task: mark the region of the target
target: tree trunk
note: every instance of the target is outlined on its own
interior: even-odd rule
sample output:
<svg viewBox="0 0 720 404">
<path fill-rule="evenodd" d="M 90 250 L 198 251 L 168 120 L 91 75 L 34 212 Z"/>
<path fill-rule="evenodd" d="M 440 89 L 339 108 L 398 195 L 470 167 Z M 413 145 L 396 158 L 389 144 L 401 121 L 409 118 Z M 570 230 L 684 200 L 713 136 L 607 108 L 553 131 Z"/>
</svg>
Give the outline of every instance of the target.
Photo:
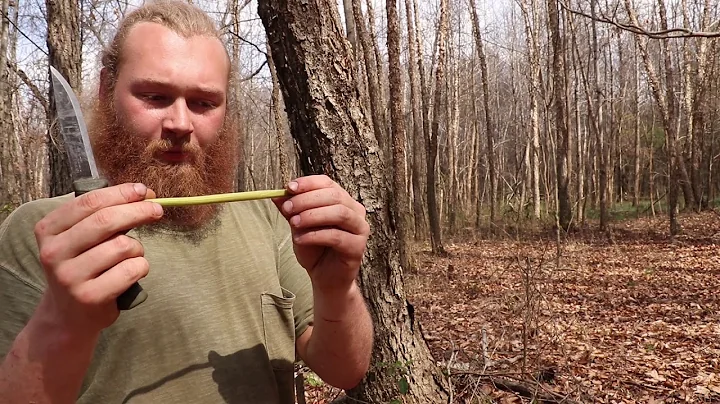
<svg viewBox="0 0 720 404">
<path fill-rule="evenodd" d="M 639 89 L 640 85 L 639 80 L 639 60 L 638 56 L 637 43 L 635 43 L 634 62 L 634 71 L 633 90 L 634 96 L 633 105 L 634 125 L 633 123 L 634 135 L 634 177 L 633 198 L 633 206 L 639 209 L 639 202 L 641 194 L 640 186 L 641 172 L 641 147 L 640 124 L 640 112 L 639 108 L 640 100 L 640 94 Z"/>
<path fill-rule="evenodd" d="M 416 49 L 416 41 L 413 20 L 414 11 L 411 0 L 405 0 L 407 28 L 408 32 L 408 68 L 409 72 L 413 127 L 412 142 L 412 182 L 413 194 L 414 234 L 415 240 L 421 240 L 425 231 L 425 216 L 423 192 L 420 180 L 422 175 L 422 158 L 423 125 L 421 92 L 418 71 Z"/>
<path fill-rule="evenodd" d="M 79 5 L 78 0 L 46 0 L 47 22 L 47 40 L 49 63 L 63 75 L 75 92 L 81 94 L 81 49 Z M 72 180 L 68 158 L 66 154 L 63 139 L 56 124 L 55 101 L 51 90 L 49 94 L 50 110 L 48 130 L 50 173 L 50 197 L 57 196 L 72 192 Z"/>
<path fill-rule="evenodd" d="M 440 7 L 440 21 L 438 29 L 438 53 L 437 66 L 435 74 L 435 89 L 433 106 L 434 108 L 430 138 L 426 138 L 427 160 L 427 193 L 428 209 L 430 222 L 431 244 L 432 252 L 436 254 L 444 255 L 446 252 L 443 245 L 440 221 L 440 213 L 438 205 L 438 198 L 436 186 L 436 162 L 438 155 L 438 138 L 440 135 L 440 124 L 441 118 L 445 118 L 444 109 L 442 103 L 442 99 L 445 76 L 445 70 L 446 58 L 445 45 L 448 29 L 448 10 L 447 0 L 441 0 Z"/>
<path fill-rule="evenodd" d="M 678 165 L 676 139 L 677 141 L 677 115 L 675 107 L 674 82 L 674 76 L 671 72 L 672 68 L 667 49 L 668 40 L 662 40 L 665 48 L 666 90 L 664 94 L 661 89 L 659 77 L 647 49 L 647 38 L 642 36 L 636 36 L 635 39 L 645 66 L 652 92 L 660 111 L 666 136 L 666 140 L 668 160 L 668 212 L 670 237 L 676 236 L 681 230 L 678 220 Z M 626 10 L 633 24 L 639 24 L 636 14 L 629 0 L 624 0 Z M 665 5 L 662 0 L 658 0 L 663 10 Z"/>
<path fill-rule="evenodd" d="M 481 80 L 483 107 L 485 113 L 486 135 L 487 139 L 486 150 L 489 173 L 490 191 L 489 199 L 490 207 L 490 219 L 491 223 L 495 222 L 496 218 L 497 190 L 498 192 L 497 181 L 495 150 L 495 126 L 492 117 L 489 99 L 490 99 L 488 76 L 488 69 L 481 35 L 479 25 L 475 0 L 469 0 L 470 4 L 474 38 L 481 72 Z"/>
<path fill-rule="evenodd" d="M 400 62 L 400 32 L 397 8 L 397 0 L 390 0 L 386 2 L 388 27 L 387 40 L 389 62 L 388 66 L 389 76 L 391 126 L 392 130 L 392 163 L 393 169 L 392 173 L 393 191 L 392 204 L 395 217 L 396 230 L 401 267 L 406 271 L 413 271 L 412 255 L 409 246 L 409 200 L 405 185 L 405 150 L 406 134 L 404 110 L 404 95 Z"/>
<path fill-rule="evenodd" d="M 540 219 L 541 213 L 540 186 L 540 136 L 539 113 L 540 72 L 540 66 L 539 45 L 536 31 L 540 25 L 537 0 L 529 0 L 529 4 L 525 6 L 525 0 L 519 3 L 524 16 L 526 36 L 526 42 L 528 50 L 528 59 L 530 71 L 529 85 L 530 107 L 530 141 L 532 145 L 530 155 L 531 177 L 531 184 L 533 199 L 533 214 L 536 219 Z"/>
<path fill-rule="evenodd" d="M 267 60 L 272 80 L 272 86 L 271 104 L 274 121 L 276 139 L 279 164 L 279 168 L 280 184 L 284 183 L 290 180 L 290 176 L 285 145 L 285 137 L 288 132 L 287 123 L 287 118 L 284 114 L 282 104 L 281 106 L 282 99 L 280 85 L 275 65 L 271 56 L 272 51 L 268 40 L 267 47 L 268 55 Z"/>
<path fill-rule="evenodd" d="M 412 307 L 406 299 L 396 243 L 390 227 L 391 218 L 387 178 L 382 159 L 377 152 L 377 144 L 363 115 L 354 82 L 350 50 L 342 36 L 337 4 L 326 0 L 314 0 L 311 5 L 283 0 L 259 1 L 258 11 L 268 36 L 287 108 L 291 133 L 298 143 L 303 174 L 328 174 L 366 207 L 371 234 L 359 281 L 372 315 L 376 335 L 371 368 L 361 384 L 348 393 L 353 399 L 368 402 L 387 402 L 401 396 L 398 385 L 401 378 L 408 382 L 409 389 L 402 399 L 408 403 L 438 403 L 447 401 L 448 396 L 445 379 L 433 361 Z M 409 369 L 409 373 L 403 374 L 388 366 L 398 363 Z"/>
<path fill-rule="evenodd" d="M 551 35 L 553 52 L 552 61 L 554 115 L 557 133 L 556 178 L 558 206 L 558 217 L 560 227 L 565 230 L 569 228 L 572 218 L 572 209 L 569 198 L 568 175 L 568 161 L 569 137 L 565 107 L 566 81 L 564 77 L 564 66 L 565 42 L 560 30 L 560 15 L 557 0 L 547 0 L 549 19 L 548 27 Z"/>
<path fill-rule="evenodd" d="M 242 122 L 246 121 L 243 115 L 243 108 L 237 108 L 238 134 L 237 152 L 238 158 L 238 164 L 236 170 L 236 190 L 243 191 L 247 189 L 247 172 L 252 176 L 252 166 L 248 166 L 248 159 L 245 152 L 246 144 L 246 140 L 248 132 Z M 237 68 L 241 59 L 240 34 L 240 22 L 239 18 L 242 6 L 238 0 L 232 0 L 230 4 L 232 17 L 231 26 L 231 31 L 233 34 L 231 38 L 231 60 L 234 67 Z M 234 102 L 240 103 L 241 85 L 240 80 L 235 80 L 232 86 L 230 96 L 234 98 Z"/>
<path fill-rule="evenodd" d="M 0 222 L 4 219 L 7 212 L 17 207 L 16 199 L 17 193 L 16 170 L 13 169 L 13 162 L 22 157 L 14 155 L 11 141 L 15 135 L 11 117 L 12 105 L 12 95 L 9 77 L 10 73 L 8 66 L 9 30 L 10 25 L 7 19 L 0 17 L 0 191 Z M 1 11 L 4 17 L 9 15 L 9 0 L 1 0 Z"/>
<path fill-rule="evenodd" d="M 376 138 L 381 149 L 383 158 L 386 159 L 388 148 L 388 138 L 386 128 L 383 101 L 380 85 L 378 65 L 376 63 L 376 54 L 373 50 L 375 46 L 371 37 L 365 24 L 365 18 L 362 13 L 360 4 L 360 0 L 352 0 L 352 6 L 356 29 L 358 33 L 365 61 L 365 69 L 367 80 L 370 103 L 370 110 L 372 118 L 372 127 Z"/>
</svg>

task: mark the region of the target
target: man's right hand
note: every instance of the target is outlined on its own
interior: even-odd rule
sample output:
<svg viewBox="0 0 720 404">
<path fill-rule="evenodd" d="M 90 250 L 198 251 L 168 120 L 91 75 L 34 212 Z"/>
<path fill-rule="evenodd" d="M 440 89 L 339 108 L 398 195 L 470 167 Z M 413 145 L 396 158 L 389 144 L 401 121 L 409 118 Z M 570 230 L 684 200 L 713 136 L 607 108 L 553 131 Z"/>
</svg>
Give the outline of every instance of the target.
<svg viewBox="0 0 720 404">
<path fill-rule="evenodd" d="M 43 266 L 48 284 L 41 306 L 43 317 L 52 319 L 62 328 L 87 335 L 95 335 L 113 323 L 120 316 L 115 299 L 134 283 L 148 274 L 149 266 L 140 242 L 123 234 L 132 228 L 159 220 L 162 216 L 162 207 L 155 203 L 143 200 L 156 197 L 154 192 L 141 184 L 124 184 L 88 192 L 67 203 L 50 213 L 35 225 L 35 235 L 39 248 L 40 260 Z"/>
</svg>

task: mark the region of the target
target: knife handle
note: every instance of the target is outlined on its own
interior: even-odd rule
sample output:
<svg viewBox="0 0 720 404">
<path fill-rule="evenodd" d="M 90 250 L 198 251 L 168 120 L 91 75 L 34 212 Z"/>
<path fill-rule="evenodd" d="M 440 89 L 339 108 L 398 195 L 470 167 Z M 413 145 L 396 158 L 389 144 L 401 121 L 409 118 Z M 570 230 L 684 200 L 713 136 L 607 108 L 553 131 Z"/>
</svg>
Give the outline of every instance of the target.
<svg viewBox="0 0 720 404">
<path fill-rule="evenodd" d="M 136 282 L 131 286 L 117 298 L 117 306 L 119 310 L 128 310 L 133 308 L 144 302 L 148 296 L 147 292 L 140 286 L 138 282 Z M 103 188 L 108 186 L 107 180 L 100 178 L 97 179 L 80 179 L 73 182 L 73 186 L 76 197 L 93 190 Z M 123 234 L 127 232 L 126 230 Z"/>
</svg>

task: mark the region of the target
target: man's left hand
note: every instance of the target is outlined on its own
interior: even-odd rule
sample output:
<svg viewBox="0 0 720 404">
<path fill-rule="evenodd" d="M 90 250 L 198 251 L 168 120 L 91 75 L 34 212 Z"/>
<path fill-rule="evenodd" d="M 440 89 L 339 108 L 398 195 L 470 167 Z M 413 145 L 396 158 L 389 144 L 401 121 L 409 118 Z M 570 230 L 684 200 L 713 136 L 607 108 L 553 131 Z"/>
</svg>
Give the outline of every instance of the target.
<svg viewBox="0 0 720 404">
<path fill-rule="evenodd" d="M 370 228 L 365 219 L 366 211 L 364 206 L 351 197 L 346 191 L 328 177 L 323 175 L 296 178 L 288 184 L 287 189 L 291 196 L 273 200 L 291 226 L 295 254 L 298 261 L 309 273 L 315 289 L 323 293 L 346 292 L 351 288 L 358 273 L 361 261 L 366 248 Z"/>
</svg>

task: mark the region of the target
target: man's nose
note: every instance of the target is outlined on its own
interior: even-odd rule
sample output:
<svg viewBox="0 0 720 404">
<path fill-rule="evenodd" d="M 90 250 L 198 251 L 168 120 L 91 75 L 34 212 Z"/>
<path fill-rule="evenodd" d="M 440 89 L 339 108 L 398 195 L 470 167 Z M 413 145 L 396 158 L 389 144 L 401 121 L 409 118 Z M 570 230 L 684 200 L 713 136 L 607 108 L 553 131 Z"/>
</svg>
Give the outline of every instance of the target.
<svg viewBox="0 0 720 404">
<path fill-rule="evenodd" d="M 191 112 L 188 107 L 186 101 L 182 98 L 177 98 L 173 104 L 168 107 L 166 116 L 164 120 L 163 125 L 165 130 L 174 134 L 179 137 L 190 135 L 194 130 L 191 116 Z"/>
</svg>

